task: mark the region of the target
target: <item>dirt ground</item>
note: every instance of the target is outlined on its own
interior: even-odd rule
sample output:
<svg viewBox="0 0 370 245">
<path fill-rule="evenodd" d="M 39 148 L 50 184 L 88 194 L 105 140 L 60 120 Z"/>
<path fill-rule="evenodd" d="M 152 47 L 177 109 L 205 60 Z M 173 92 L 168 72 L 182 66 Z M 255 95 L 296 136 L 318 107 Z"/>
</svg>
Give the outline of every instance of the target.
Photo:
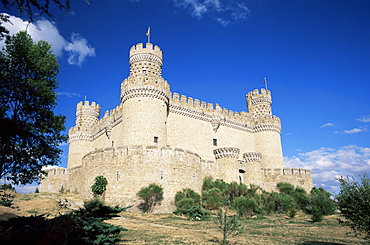
<svg viewBox="0 0 370 245">
<path fill-rule="evenodd" d="M 300 214 L 295 218 L 291 219 L 283 215 L 276 215 L 251 219 L 241 219 L 242 229 L 242 233 L 237 236 L 228 238 L 230 244 L 288 244 L 321 245 L 364 244 L 364 240 L 354 236 L 347 227 L 340 226 L 337 221 L 338 215 L 325 216 L 323 222 L 313 223 L 308 215 Z M 218 244 L 222 238 L 221 232 L 214 222 L 212 217 L 202 221 L 190 220 L 185 217 L 172 214 L 150 214 L 122 212 L 120 216 L 106 222 L 121 226 L 129 230 L 122 232 L 121 244 Z M 83 205 L 83 201 L 75 195 L 71 193 L 61 193 L 55 194 L 35 193 L 33 194 L 15 194 L 15 196 L 13 208 L 0 207 L 0 220 L 6 220 L 13 217 L 22 216 L 39 215 L 43 214 L 51 218 L 71 210 L 62 206 L 61 208 L 57 201 L 67 199 L 70 207 L 75 209 Z"/>
</svg>

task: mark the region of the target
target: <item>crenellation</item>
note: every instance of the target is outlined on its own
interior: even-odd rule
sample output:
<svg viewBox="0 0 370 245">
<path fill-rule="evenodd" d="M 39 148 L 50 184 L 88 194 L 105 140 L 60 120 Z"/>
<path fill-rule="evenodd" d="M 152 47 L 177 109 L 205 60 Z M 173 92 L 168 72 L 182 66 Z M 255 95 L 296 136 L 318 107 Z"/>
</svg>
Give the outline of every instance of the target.
<svg viewBox="0 0 370 245">
<path fill-rule="evenodd" d="M 219 103 L 210 103 L 171 91 L 170 85 L 162 76 L 163 57 L 161 48 L 150 43 L 144 44 L 140 43 L 131 47 L 129 54 L 130 73 L 128 77 L 122 81 L 120 88 L 120 104 L 114 108 L 105 112 L 100 119 L 100 105 L 95 102 L 81 101 L 76 105 L 76 125 L 69 129 L 68 169 L 46 170 L 51 174 L 43 178 L 40 190 L 45 191 L 58 192 L 62 186 L 80 193 L 81 198 L 87 199 L 92 197 L 91 188 L 95 177 L 101 175 L 107 178 L 108 182 L 105 199 L 109 205 L 138 205 L 136 194 L 141 188 L 152 183 L 160 184 L 164 189 L 165 197 L 157 212 L 171 212 L 175 209 L 174 198 L 177 191 L 188 188 L 200 193 L 203 179 L 209 176 L 229 182 L 236 181 L 247 185 L 255 184 L 267 191 L 276 191 L 276 184 L 280 182 L 288 182 L 301 187 L 308 191 L 312 188 L 312 173 L 308 170 L 297 168 L 284 168 L 280 136 L 281 130 L 280 118 L 272 114 L 272 101 L 271 92 L 266 89 L 256 89 L 246 94 L 247 110 L 239 112 L 224 108 Z"/>
</svg>

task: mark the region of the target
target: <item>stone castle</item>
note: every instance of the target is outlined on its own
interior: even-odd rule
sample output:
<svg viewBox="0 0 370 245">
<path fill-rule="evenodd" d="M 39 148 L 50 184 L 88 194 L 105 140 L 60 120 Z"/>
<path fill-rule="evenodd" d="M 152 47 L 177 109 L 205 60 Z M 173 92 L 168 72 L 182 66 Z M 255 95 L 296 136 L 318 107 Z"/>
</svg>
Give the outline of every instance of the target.
<svg viewBox="0 0 370 245">
<path fill-rule="evenodd" d="M 169 83 L 162 77 L 162 49 L 150 43 L 143 44 L 139 43 L 130 49 L 130 76 L 121 83 L 120 104 L 100 118 L 100 106 L 94 102 L 83 101 L 77 104 L 76 115 L 76 125 L 69 130 L 69 142 L 68 167 L 49 169 L 46 177 L 41 181 L 40 192 L 57 192 L 61 189 L 78 192 L 85 200 L 92 197 L 91 187 L 96 176 L 103 175 L 108 181 L 105 199 L 108 204 L 134 205 L 139 203 L 136 193 L 143 187 L 155 182 L 164 188 L 164 199 L 157 212 L 169 212 L 174 210 L 174 195 L 184 188 L 191 188 L 200 194 L 204 177 L 211 176 L 215 179 L 221 179 L 229 183 L 233 181 L 246 184 L 255 184 L 267 191 L 275 191 L 277 182 L 289 182 L 310 191 L 313 186 L 311 172 L 305 169 L 291 168 L 284 168 L 280 135 L 281 125 L 279 117 L 272 115 L 272 101 L 270 91 L 265 89 L 253 90 L 246 95 L 248 112 L 235 112 L 221 107 L 217 104 L 208 103 L 171 92 Z"/>
</svg>

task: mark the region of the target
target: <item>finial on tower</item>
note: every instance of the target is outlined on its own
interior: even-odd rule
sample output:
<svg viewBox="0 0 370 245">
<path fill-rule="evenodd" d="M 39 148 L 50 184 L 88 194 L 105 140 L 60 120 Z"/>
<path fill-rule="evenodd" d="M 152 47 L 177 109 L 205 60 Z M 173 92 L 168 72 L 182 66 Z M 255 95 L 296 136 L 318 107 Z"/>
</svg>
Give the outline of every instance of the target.
<svg viewBox="0 0 370 245">
<path fill-rule="evenodd" d="M 147 44 L 148 43 L 150 43 L 150 27 L 148 27 L 148 29 L 146 33 L 146 35 L 148 38 Z"/>
</svg>

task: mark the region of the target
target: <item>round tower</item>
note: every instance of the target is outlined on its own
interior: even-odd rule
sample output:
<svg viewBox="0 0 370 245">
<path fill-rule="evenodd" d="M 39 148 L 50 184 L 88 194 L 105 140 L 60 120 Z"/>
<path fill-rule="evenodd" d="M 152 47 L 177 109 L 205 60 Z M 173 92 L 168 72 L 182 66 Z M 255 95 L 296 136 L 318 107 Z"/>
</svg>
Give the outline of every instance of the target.
<svg viewBox="0 0 370 245">
<path fill-rule="evenodd" d="M 263 176 L 261 168 L 262 153 L 252 152 L 248 152 L 243 154 L 243 165 L 244 165 L 240 172 L 244 173 L 243 174 L 243 179 L 245 184 L 249 186 L 251 184 L 259 185 L 260 187 L 263 180 Z"/>
<path fill-rule="evenodd" d="M 130 67 L 130 76 L 122 82 L 121 87 L 122 119 L 123 129 L 122 140 L 124 145 L 150 145 L 167 146 L 167 128 L 166 126 L 169 106 L 170 92 L 170 85 L 161 77 L 162 71 L 162 52 L 158 46 L 154 46 L 150 43 L 146 43 L 146 48 L 141 42 L 131 48 L 129 61 Z"/>
<path fill-rule="evenodd" d="M 93 102 L 90 104 L 88 100 L 84 102 L 78 102 L 76 109 L 76 126 L 70 128 L 69 133 L 69 137 L 68 144 L 69 142 L 68 161 L 68 168 L 72 168 L 81 165 L 83 156 L 87 154 L 91 149 L 90 145 L 93 139 L 92 136 L 92 128 L 94 124 L 98 122 L 100 115 L 100 105 Z"/>
<path fill-rule="evenodd" d="M 283 158 L 280 134 L 281 132 L 281 126 L 280 119 L 277 117 L 272 115 L 272 110 L 271 106 L 272 102 L 270 90 L 262 89 L 260 91 L 257 89 L 246 95 L 248 110 L 252 116 L 253 120 L 253 126 L 255 138 L 255 151 L 261 153 L 262 155 L 261 167 L 266 168 L 283 168 Z"/>
<path fill-rule="evenodd" d="M 239 148 L 231 147 L 225 147 L 221 148 L 218 148 L 213 151 L 218 165 L 218 172 L 216 176 L 224 181 L 228 183 L 235 182 L 239 182 L 240 180 L 239 175 L 240 165 L 238 161 L 239 154 L 240 150 Z"/>
</svg>

